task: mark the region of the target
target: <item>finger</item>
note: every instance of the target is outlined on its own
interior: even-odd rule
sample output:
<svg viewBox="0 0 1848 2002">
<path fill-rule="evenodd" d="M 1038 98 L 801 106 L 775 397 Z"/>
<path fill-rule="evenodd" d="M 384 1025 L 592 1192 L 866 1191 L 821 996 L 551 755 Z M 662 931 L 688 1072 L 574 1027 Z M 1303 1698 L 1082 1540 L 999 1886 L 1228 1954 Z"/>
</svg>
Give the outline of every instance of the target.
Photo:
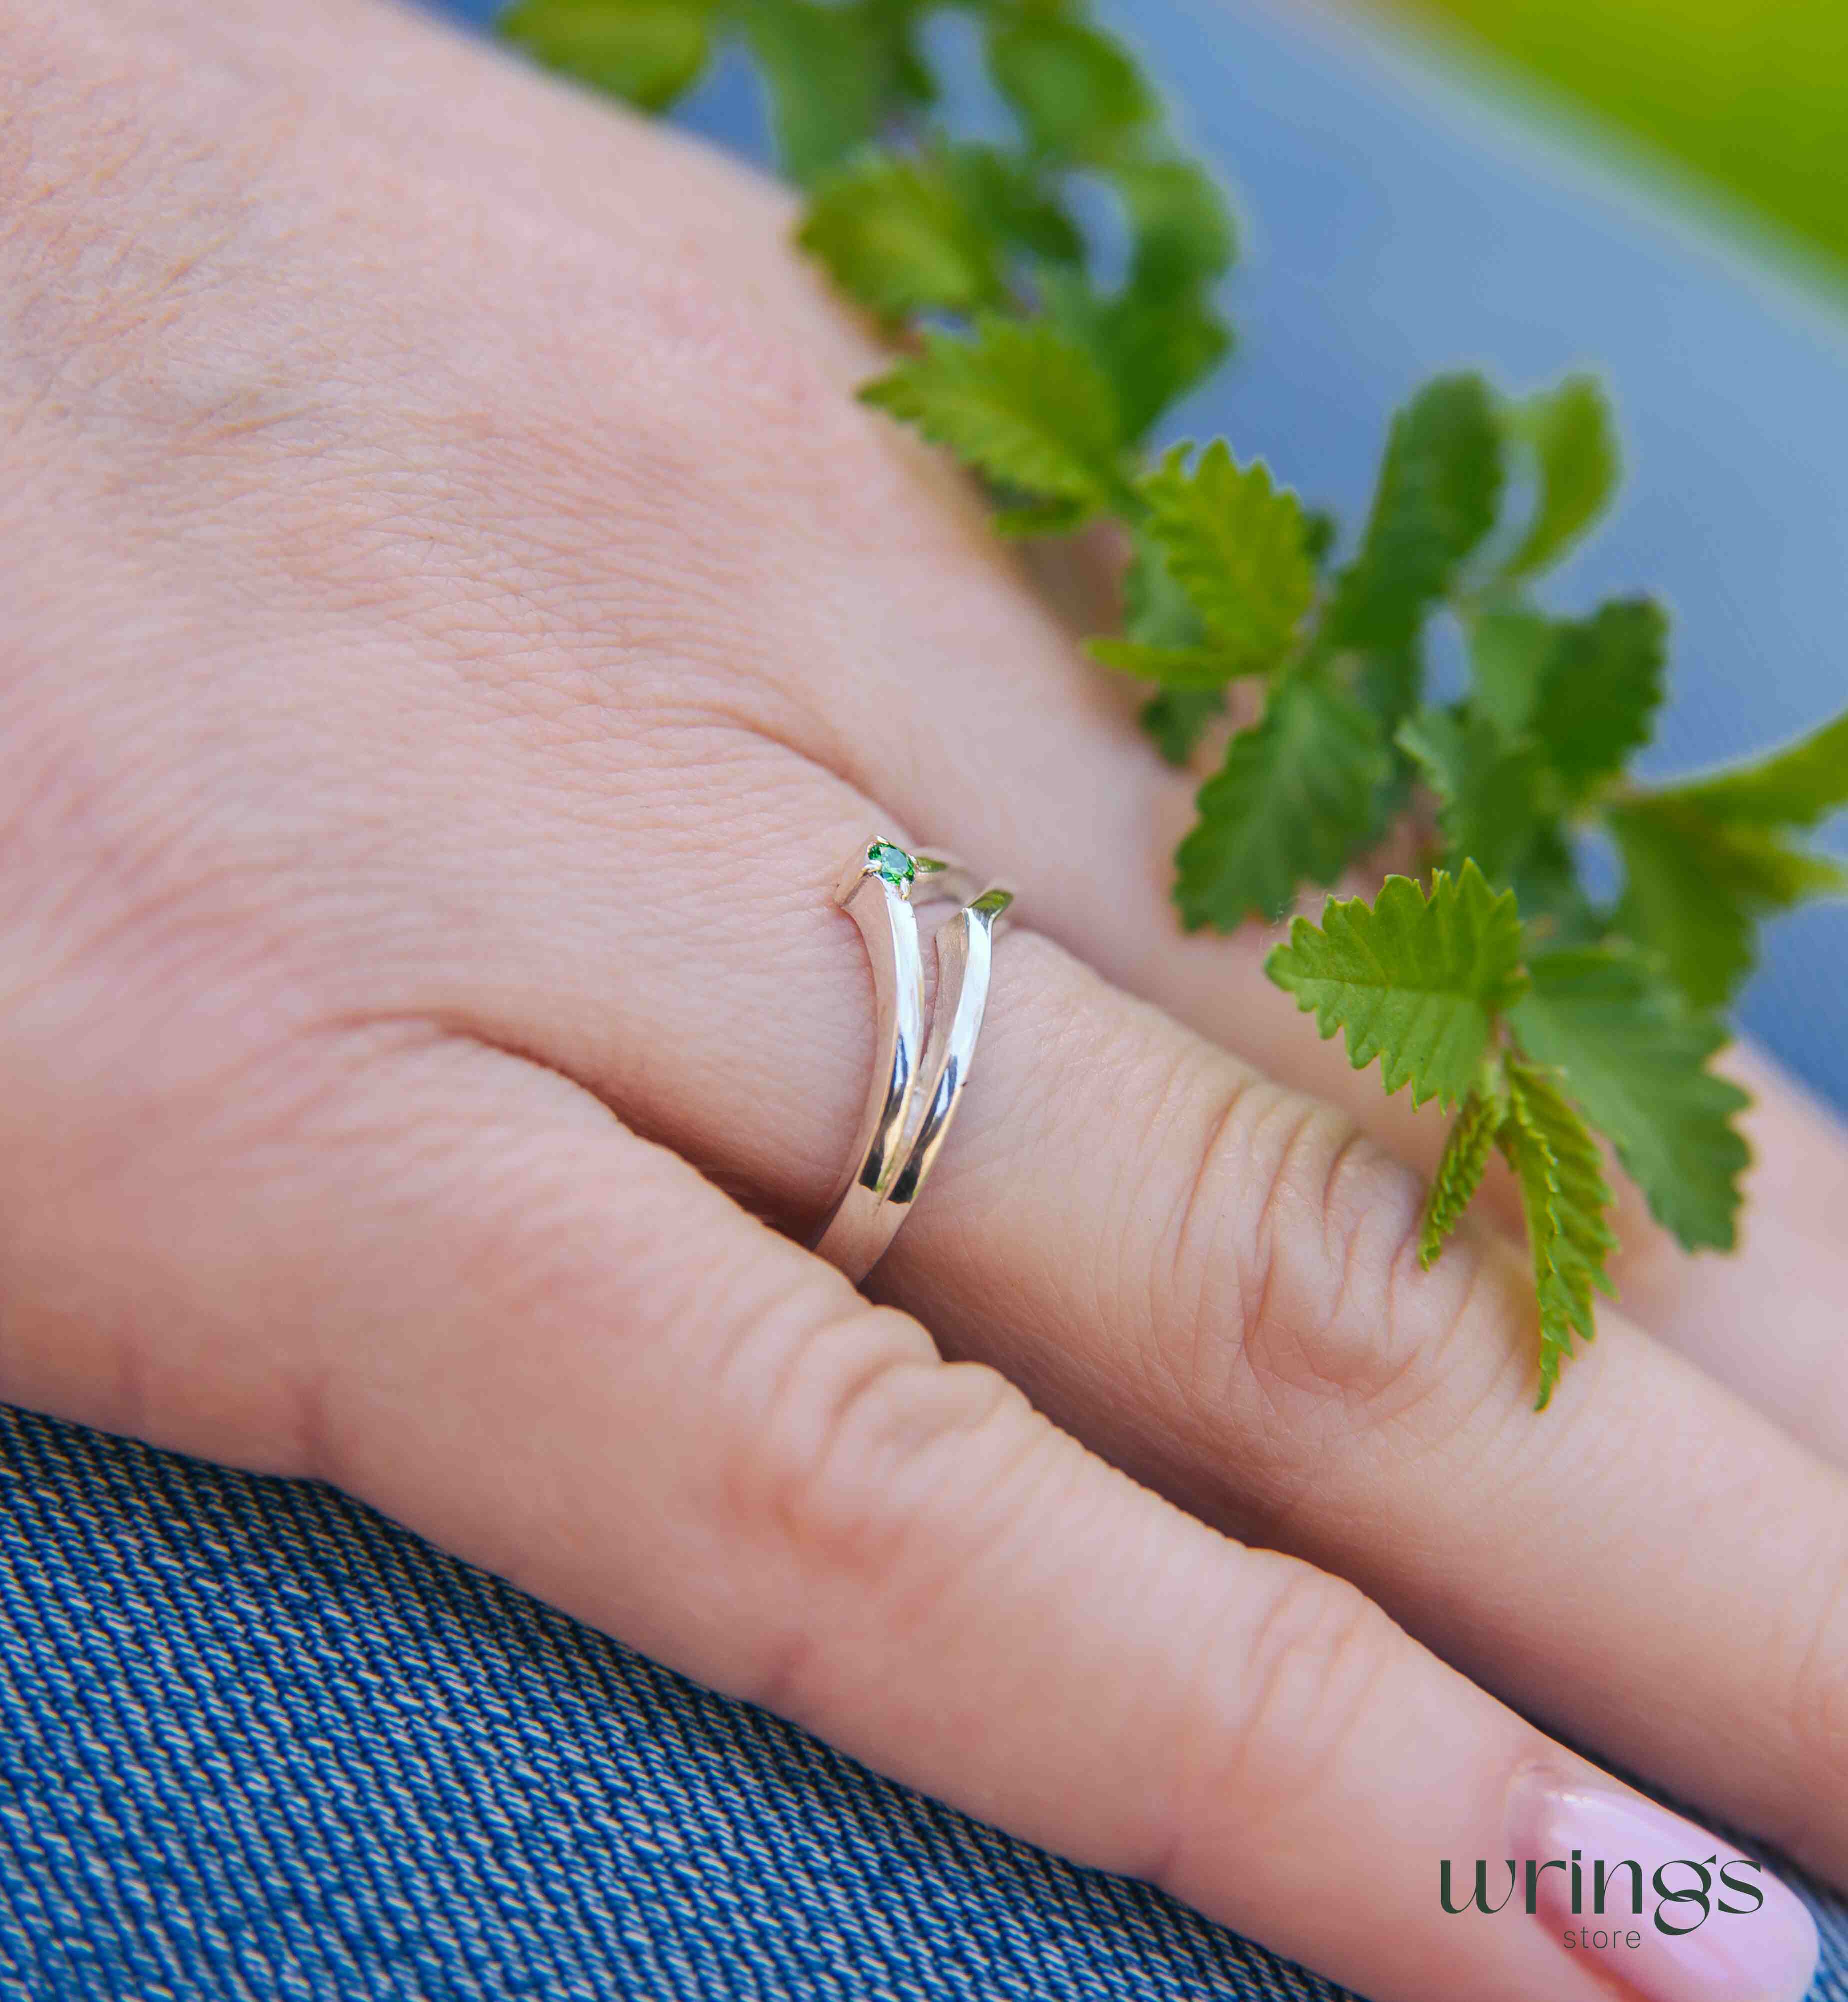
<svg viewBox="0 0 1848 2002">
<path fill-rule="evenodd" d="M 262 1082 L 219 1077 L 167 1106 L 121 1167 L 133 1203 L 108 1201 L 87 1136 L 68 1135 L 44 1170 L 82 1165 L 89 1201 L 31 1205 L 9 1261 L 8 1390 L 214 1454 L 240 1442 L 222 1426 L 201 1430 L 184 1363 L 254 1339 L 272 1362 L 239 1456 L 334 1480 L 414 1528 L 722 1690 L 780 1710 L 886 1772 L 1093 1865 L 1141 1875 L 1384 2002 L 1597 2002 L 1609 1992 L 1549 1906 L 1459 1924 L 1437 1895 L 1445 1856 L 1466 1905 L 1477 1857 L 1505 1859 L 1618 1846 L 1645 1861 L 1715 1855 L 1714 1838 L 1669 1821 L 1556 1746 L 1410 1642 L 1356 1592 L 1295 1562 L 1232 1545 L 1089 1456 L 988 1369 L 942 1364 L 917 1323 L 863 1301 L 832 1271 L 749 1220 L 677 1159 L 626 1134 L 576 1087 L 519 1059 L 416 1024 L 343 1031 L 291 1045 Z M 1701 1940 L 1706 1983 L 1686 1944 L 1653 1931 L 1628 1961 L 1640 1992 L 1667 2002 L 1797 2002 L 1816 1959 L 1814 1927 L 1789 1893 L 1766 1883 L 1765 1909 Z M 60 1380 L 59 1334 L 75 1320 L 117 1345 L 131 1403 Z"/>
</svg>

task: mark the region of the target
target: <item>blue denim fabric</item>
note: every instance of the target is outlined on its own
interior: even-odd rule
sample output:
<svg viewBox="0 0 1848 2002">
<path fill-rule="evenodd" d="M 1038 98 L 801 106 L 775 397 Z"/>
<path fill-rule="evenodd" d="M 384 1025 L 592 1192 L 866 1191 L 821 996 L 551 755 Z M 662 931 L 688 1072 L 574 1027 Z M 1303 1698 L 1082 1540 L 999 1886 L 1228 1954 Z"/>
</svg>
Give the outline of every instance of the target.
<svg viewBox="0 0 1848 2002">
<path fill-rule="evenodd" d="M 807 1997 L 896 2002 L 1306 2002 L 1337 1993 L 1139 1886 L 1072 1868 L 867 1774 L 789 1726 L 705 1693 L 317 1487 L 247 1478 L 41 1419 L 0 1411 L 0 2002 L 496 2002 L 630 1996 L 691 2002 Z M 1665 584 L 1682 609 L 1686 644 L 1659 767 L 1701 762 L 1812 722 L 1844 692 L 1839 636 L 1848 628 L 1848 340 L 1841 320 L 1630 197 L 1615 202 L 1560 156 L 1306 16 L 1161 0 L 1133 21 L 1160 71 L 1189 87 L 1195 131 L 1232 169 L 1257 221 L 1240 305 L 1243 361 L 1189 416 L 1267 452 L 1314 497 L 1357 509 L 1389 406 L 1421 375 L 1462 358 L 1523 382 L 1595 356 L 1614 375 L 1643 476 L 1609 533 L 1565 581 L 1574 594 Z M 1754 1027 L 1817 1086 L 1848 1104 L 1848 943 L 1839 912 L 1786 926 L 1749 1008 Z M 1816 2002 L 1848 2002 L 1848 1909 L 1800 1878 L 1826 1935 Z M 702 95 L 691 122 L 751 145 L 757 107 L 735 70 Z"/>
</svg>

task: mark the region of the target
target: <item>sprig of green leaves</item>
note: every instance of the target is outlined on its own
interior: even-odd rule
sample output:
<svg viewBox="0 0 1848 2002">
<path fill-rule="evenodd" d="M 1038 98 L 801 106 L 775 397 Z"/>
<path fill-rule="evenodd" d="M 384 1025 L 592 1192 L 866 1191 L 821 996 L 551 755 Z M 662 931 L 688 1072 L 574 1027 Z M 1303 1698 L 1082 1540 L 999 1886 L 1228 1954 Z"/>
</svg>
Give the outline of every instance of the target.
<svg viewBox="0 0 1848 2002">
<path fill-rule="evenodd" d="M 1758 762 L 1656 787 L 1628 776 L 1663 699 L 1670 633 L 1659 604 L 1630 597 L 1562 616 L 1535 589 L 1608 511 L 1621 473 L 1615 422 L 1599 384 L 1585 375 L 1515 400 L 1469 372 L 1429 382 L 1393 419 L 1369 516 L 1355 543 L 1222 440 L 1146 454 L 1147 435 L 1232 347 L 1217 291 L 1237 252 L 1232 213 L 1215 179 L 1175 143 L 1162 101 L 1124 45 L 1092 23 L 1083 0 L 956 0 L 978 22 L 991 79 L 1017 124 L 1013 144 L 978 143 L 937 117 L 924 0 L 516 0 L 502 29 L 541 61 L 652 111 L 695 84 L 722 40 L 741 39 L 764 76 L 785 169 L 808 193 L 797 241 L 904 349 L 862 399 L 955 454 L 990 493 L 998 529 L 1017 537 L 1068 535 L 1102 518 L 1118 522 L 1129 547 L 1119 629 L 1087 642 L 1096 660 L 1148 685 L 1142 722 L 1162 756 L 1187 766 L 1224 737 L 1177 856 L 1175 898 L 1189 928 L 1274 920 L 1358 864 L 1396 821 L 1424 841 L 1426 882 L 1392 875 L 1374 898 L 1329 901 L 1317 921 L 1300 914 L 1267 963 L 1272 979 L 1386 1086 L 1455 1112 L 1424 1218 L 1420 1256 L 1435 1261 L 1501 1153 L 1525 1215 L 1539 1310 L 1540 1404 L 1593 1318 L 1613 1245 L 1601 1135 L 1664 1226 L 1689 1249 L 1733 1247 L 1747 1148 L 1735 1125 L 1746 1095 L 1714 1072 L 1726 1006 L 1754 961 L 1759 922 L 1808 898 L 1848 890 L 1848 873 L 1797 839 L 1848 802 L 1848 714 Z M 1430 701 L 1424 656 L 1438 617 L 1461 628 L 1470 678 L 1460 701 Z M 1079 224 L 1083 192 L 1112 194 L 1122 232 L 1120 278 Z M 1602 898 L 1578 866 L 1587 842 L 1606 842 L 1623 864 L 1620 893 Z M 1228 689 L 1257 691 L 1257 720 L 1227 733 Z"/>
</svg>

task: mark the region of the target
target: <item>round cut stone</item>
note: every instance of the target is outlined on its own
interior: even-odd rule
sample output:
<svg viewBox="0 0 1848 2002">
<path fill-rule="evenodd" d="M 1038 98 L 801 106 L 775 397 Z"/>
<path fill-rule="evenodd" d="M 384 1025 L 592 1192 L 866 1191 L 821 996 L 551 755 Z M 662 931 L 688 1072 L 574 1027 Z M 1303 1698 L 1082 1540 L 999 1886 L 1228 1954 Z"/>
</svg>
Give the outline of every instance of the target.
<svg viewBox="0 0 1848 2002">
<path fill-rule="evenodd" d="M 867 852 L 867 860 L 876 874 L 887 882 L 898 886 L 912 882 L 915 876 L 915 867 L 912 857 L 898 846 L 882 841 L 872 843 Z"/>
</svg>

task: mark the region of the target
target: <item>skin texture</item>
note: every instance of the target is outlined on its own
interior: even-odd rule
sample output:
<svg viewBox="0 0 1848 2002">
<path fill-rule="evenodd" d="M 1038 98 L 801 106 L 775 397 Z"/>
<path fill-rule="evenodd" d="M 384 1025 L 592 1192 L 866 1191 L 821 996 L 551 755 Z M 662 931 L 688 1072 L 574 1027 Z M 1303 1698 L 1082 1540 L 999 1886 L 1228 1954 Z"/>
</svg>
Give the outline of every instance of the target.
<svg viewBox="0 0 1848 2002">
<path fill-rule="evenodd" d="M 1385 2002 L 1590 2001 L 1613 1990 L 1530 1923 L 1459 1927 L 1438 1910 L 1436 1858 L 1502 1855 L 1520 1776 L 1595 1777 L 1500 1699 L 1848 1878 L 1848 1420 L 1840 1396 L 1842 1138 L 1759 1068 L 1759 1188 L 1743 1257 L 1692 1265 L 1626 1213 L 1626 1305 L 1536 1421 L 1531 1299 L 1512 1242 L 1473 1226 L 1428 1277 L 1413 1256 L 1422 1182 L 1443 1128 L 1387 1104 L 1260 978 L 1266 936 L 1181 941 L 1164 903 L 1166 857 L 1187 803 L 945 469 L 845 395 L 873 352 L 789 254 L 783 199 L 733 168 L 387 10 L 3 0 L 0 22 L 0 1395 L 241 1466 L 322 1477 L 702 1679 L 793 1716 L 878 1767 L 1083 1860 L 1142 1875 Z M 845 854 L 875 832 L 951 845 L 1014 881 L 1028 926 L 1004 940 L 976 1080 L 929 1194 L 864 1299 L 802 1250 L 847 1153 L 872 1052 L 865 957 L 828 894 Z"/>
</svg>

